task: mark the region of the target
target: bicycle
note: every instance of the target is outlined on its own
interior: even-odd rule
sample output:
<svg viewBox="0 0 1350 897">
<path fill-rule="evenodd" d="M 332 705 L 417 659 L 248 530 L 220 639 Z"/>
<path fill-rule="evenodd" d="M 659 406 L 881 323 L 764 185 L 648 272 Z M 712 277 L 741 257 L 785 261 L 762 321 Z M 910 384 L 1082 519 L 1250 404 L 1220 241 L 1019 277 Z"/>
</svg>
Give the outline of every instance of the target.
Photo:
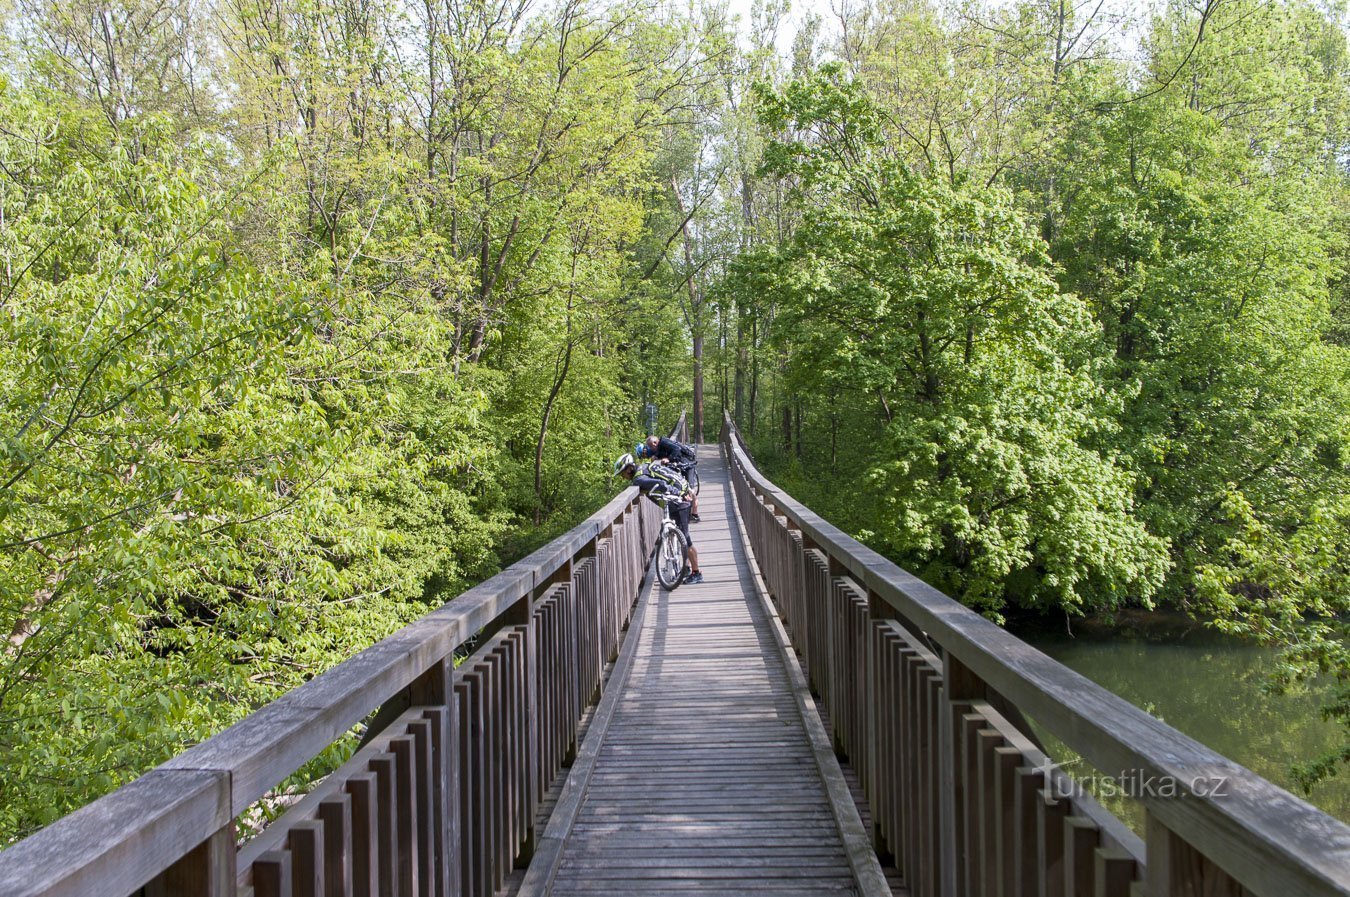
<svg viewBox="0 0 1350 897">
<path fill-rule="evenodd" d="M 662 525 L 657 539 L 656 556 L 656 570 L 658 579 L 665 590 L 673 590 L 682 583 L 688 570 L 688 559 L 689 541 L 671 517 L 668 504 L 668 500 L 659 502 L 662 509 Z"/>
</svg>

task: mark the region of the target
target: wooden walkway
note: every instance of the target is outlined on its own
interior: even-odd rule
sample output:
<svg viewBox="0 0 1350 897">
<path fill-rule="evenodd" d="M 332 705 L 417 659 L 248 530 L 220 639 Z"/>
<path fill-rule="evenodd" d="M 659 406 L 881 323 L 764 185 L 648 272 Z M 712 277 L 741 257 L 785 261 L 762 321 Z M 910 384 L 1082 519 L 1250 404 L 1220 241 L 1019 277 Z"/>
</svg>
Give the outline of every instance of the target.
<svg viewBox="0 0 1350 897">
<path fill-rule="evenodd" d="M 854 864 L 863 830 L 839 777 L 833 794 L 843 789 L 847 808 L 831 802 L 828 765 L 839 771 L 817 720 L 804 720 L 799 701 L 805 690 L 798 671 L 789 668 L 761 599 L 757 596 L 737 526 L 725 465 L 715 446 L 704 446 L 700 459 L 702 521 L 690 526 L 706 581 L 670 592 L 648 585 L 607 693 L 568 779 L 571 796 L 561 799 L 521 893 L 568 895 L 734 895 L 752 892 L 800 895 L 861 893 L 836 814 L 852 812 Z M 818 728 L 814 742 L 807 722 Z"/>
</svg>

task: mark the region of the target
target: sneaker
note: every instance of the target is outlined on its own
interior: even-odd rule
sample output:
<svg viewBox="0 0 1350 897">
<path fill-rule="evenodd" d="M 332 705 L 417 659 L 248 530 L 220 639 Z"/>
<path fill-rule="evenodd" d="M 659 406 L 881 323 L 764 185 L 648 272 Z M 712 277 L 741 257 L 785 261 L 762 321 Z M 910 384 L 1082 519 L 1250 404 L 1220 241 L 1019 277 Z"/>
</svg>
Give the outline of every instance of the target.
<svg viewBox="0 0 1350 897">
<path fill-rule="evenodd" d="M 692 514 L 690 520 L 695 523 L 700 522 L 700 515 L 696 514 Z"/>
<path fill-rule="evenodd" d="M 698 584 L 703 582 L 704 578 L 702 572 L 696 572 L 686 576 L 682 583 L 687 584 Z"/>
</svg>

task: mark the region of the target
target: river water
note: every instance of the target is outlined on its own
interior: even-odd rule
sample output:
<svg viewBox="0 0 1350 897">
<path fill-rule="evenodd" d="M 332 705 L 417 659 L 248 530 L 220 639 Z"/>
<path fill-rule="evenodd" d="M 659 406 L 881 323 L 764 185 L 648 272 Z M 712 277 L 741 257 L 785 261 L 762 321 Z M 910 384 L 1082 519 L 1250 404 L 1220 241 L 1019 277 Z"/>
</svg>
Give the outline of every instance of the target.
<svg viewBox="0 0 1350 897">
<path fill-rule="evenodd" d="M 1010 622 L 1010 631 L 1071 668 L 1201 742 L 1346 822 L 1350 822 L 1350 770 L 1317 786 L 1309 797 L 1293 786 L 1289 772 L 1291 765 L 1314 757 L 1338 744 L 1339 728 L 1322 720 L 1318 712 L 1326 687 L 1315 687 L 1297 695 L 1269 695 L 1262 690 L 1263 679 L 1275 663 L 1274 651 L 1231 638 L 1179 614 L 1142 614 L 1121 616 L 1110 625 L 1091 620 L 1074 622 L 1071 636 L 1062 621 L 1031 620 Z"/>
</svg>

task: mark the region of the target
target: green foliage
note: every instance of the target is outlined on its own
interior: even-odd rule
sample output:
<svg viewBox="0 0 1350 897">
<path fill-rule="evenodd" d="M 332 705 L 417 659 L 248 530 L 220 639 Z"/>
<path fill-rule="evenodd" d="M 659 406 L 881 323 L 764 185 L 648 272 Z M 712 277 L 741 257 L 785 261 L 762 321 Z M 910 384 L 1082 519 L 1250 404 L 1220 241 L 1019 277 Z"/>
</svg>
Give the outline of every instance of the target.
<svg viewBox="0 0 1350 897">
<path fill-rule="evenodd" d="M 0 840 L 20 836 L 128 780 L 388 634 L 591 512 L 609 492 L 607 457 L 636 437 L 639 402 L 657 393 L 667 417 L 678 412 L 686 361 L 681 338 L 634 274 L 628 248 L 645 239 L 656 157 L 690 78 L 676 52 L 702 38 L 680 17 L 649 24 L 626 13 L 558 9 L 519 18 L 474 17 L 465 10 L 291 0 L 266 11 L 246 5 L 184 4 L 25 2 L 10 33 L 26 38 L 0 71 L 0 599 L 5 652 L 0 656 Z M 281 787 L 297 787 L 350 748 L 344 740 Z"/>
<path fill-rule="evenodd" d="M 830 49 L 838 61 L 790 85 L 765 86 L 757 95 L 767 163 L 757 194 L 791 199 L 768 214 L 780 236 L 738 260 L 719 289 L 736 298 L 738 367 L 759 376 L 736 416 L 762 458 L 793 493 L 926 577 L 985 608 L 996 602 L 1087 610 L 1157 597 L 1214 620 L 1216 626 L 1284 648 L 1277 689 L 1323 675 L 1345 683 L 1343 572 L 1347 399 L 1347 122 L 1350 76 L 1343 8 L 1302 2 L 1166 3 L 1147 24 L 1136 65 L 1122 61 L 1116 21 L 1098 8 L 1030 1 L 1013 4 L 859 3 Z M 1343 750 L 1305 765 L 1307 783 L 1345 762 Z M 1037 223 L 1043 243 L 1028 239 L 1025 223 Z M 1325 709 L 1344 723 L 1346 700 Z"/>
<path fill-rule="evenodd" d="M 775 277 L 779 333 L 790 342 L 788 376 L 798 394 L 849 392 L 873 398 L 877 428 L 871 456 L 847 488 L 879 495 L 873 537 L 928 580 L 993 613 L 1006 601 L 1079 610 L 1115 606 L 1130 597 L 1148 598 L 1163 574 L 1162 544 L 1132 518 L 1131 474 L 1085 443 L 1110 428 L 1109 406 L 1095 377 L 1094 329 L 1083 303 L 1054 289 L 1043 246 L 1032 237 L 1006 192 L 916 173 L 879 152 L 879 113 L 858 87 L 827 71 L 809 81 L 791 84 L 781 98 L 763 97 L 767 127 L 809 135 L 810 139 L 773 143 L 765 153 L 770 172 L 793 181 L 802 218 L 791 243 L 777 257 L 749 262 L 782 269 Z"/>
</svg>

